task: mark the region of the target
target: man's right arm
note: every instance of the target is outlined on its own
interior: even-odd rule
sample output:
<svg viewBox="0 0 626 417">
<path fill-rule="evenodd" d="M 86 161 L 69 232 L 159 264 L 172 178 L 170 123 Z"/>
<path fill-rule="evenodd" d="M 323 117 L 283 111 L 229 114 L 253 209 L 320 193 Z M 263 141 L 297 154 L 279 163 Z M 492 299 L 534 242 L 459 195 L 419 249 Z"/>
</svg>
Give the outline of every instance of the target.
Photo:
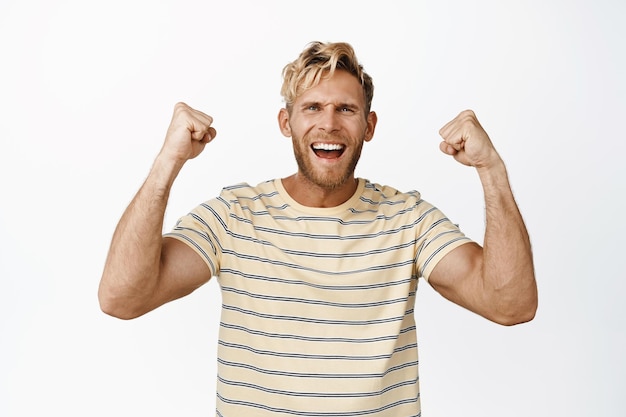
<svg viewBox="0 0 626 417">
<path fill-rule="evenodd" d="M 105 313 L 119 318 L 128 319 L 140 316 L 163 304 L 190 293 L 210 279 L 211 271 L 201 258 L 188 246 L 174 239 L 162 237 L 164 216 L 171 188 L 184 163 L 200 154 L 206 144 L 215 137 L 216 131 L 211 126 L 213 118 L 179 102 L 175 107 L 173 117 L 166 136 L 165 142 L 146 180 L 122 216 L 114 233 L 98 291 L 100 306 Z"/>
</svg>

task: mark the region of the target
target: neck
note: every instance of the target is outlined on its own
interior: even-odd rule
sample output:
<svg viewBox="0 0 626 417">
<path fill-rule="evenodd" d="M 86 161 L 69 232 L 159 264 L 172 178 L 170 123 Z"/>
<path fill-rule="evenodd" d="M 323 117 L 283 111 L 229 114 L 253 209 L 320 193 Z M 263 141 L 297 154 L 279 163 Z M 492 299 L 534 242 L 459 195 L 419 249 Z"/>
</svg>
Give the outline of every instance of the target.
<svg viewBox="0 0 626 417">
<path fill-rule="evenodd" d="M 358 180 L 352 177 L 340 186 L 331 189 L 318 186 L 305 178 L 298 173 L 282 179 L 283 186 L 289 195 L 301 205 L 309 207 L 327 208 L 339 206 L 350 199 L 356 191 L 358 184 Z"/>
</svg>

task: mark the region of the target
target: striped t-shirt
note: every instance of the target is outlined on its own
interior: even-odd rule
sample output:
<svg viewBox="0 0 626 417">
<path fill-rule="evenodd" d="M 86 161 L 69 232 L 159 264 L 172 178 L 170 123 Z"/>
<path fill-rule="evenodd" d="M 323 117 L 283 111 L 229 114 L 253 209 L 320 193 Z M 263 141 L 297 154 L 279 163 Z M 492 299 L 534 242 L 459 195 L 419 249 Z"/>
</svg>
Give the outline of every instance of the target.
<svg viewBox="0 0 626 417">
<path fill-rule="evenodd" d="M 469 241 L 443 213 L 421 198 L 417 191 L 405 193 L 361 179 L 353 198 L 339 206 L 330 208 L 303 207 L 290 197 L 279 180 L 267 181 L 255 187 L 244 184 L 224 188 L 219 197 L 200 205 L 179 221 L 169 236 L 184 241 L 203 258 L 221 285 L 222 305 L 218 352 L 217 415 L 222 417 L 287 416 L 385 416 L 404 417 L 420 415 L 417 339 L 413 312 L 418 276 L 427 277 L 440 259 L 454 248 Z"/>
</svg>

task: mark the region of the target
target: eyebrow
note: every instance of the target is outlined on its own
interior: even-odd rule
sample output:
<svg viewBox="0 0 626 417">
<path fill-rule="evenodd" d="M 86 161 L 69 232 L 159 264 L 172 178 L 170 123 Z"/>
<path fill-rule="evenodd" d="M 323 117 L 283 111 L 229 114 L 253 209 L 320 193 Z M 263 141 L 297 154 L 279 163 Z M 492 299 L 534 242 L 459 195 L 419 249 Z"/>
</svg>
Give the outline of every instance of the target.
<svg viewBox="0 0 626 417">
<path fill-rule="evenodd" d="M 316 100 L 311 100 L 302 103 L 300 107 L 305 108 L 312 106 L 320 107 L 324 107 L 328 105 L 332 105 L 337 108 L 348 108 L 354 110 L 360 110 L 360 107 L 355 103 L 345 102 L 341 102 L 337 103 L 329 102 L 325 104 L 320 101 Z"/>
</svg>

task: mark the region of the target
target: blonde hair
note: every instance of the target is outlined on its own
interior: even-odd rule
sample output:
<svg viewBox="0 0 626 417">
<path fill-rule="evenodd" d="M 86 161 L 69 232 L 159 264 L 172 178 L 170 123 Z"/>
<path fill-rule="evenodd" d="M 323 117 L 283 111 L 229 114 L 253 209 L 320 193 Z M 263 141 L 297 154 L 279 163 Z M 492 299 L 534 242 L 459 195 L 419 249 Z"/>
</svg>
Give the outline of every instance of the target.
<svg viewBox="0 0 626 417">
<path fill-rule="evenodd" d="M 369 114 L 372 102 L 374 88 L 372 78 L 364 71 L 363 66 L 359 63 L 353 48 L 349 43 L 333 43 L 311 42 L 301 53 L 297 59 L 284 67 L 282 72 L 283 80 L 281 94 L 285 102 L 287 110 L 291 111 L 294 101 L 305 91 L 317 85 L 323 77 L 331 77 L 337 69 L 344 70 L 356 77 L 362 86 L 365 99 L 365 115 Z"/>
</svg>

